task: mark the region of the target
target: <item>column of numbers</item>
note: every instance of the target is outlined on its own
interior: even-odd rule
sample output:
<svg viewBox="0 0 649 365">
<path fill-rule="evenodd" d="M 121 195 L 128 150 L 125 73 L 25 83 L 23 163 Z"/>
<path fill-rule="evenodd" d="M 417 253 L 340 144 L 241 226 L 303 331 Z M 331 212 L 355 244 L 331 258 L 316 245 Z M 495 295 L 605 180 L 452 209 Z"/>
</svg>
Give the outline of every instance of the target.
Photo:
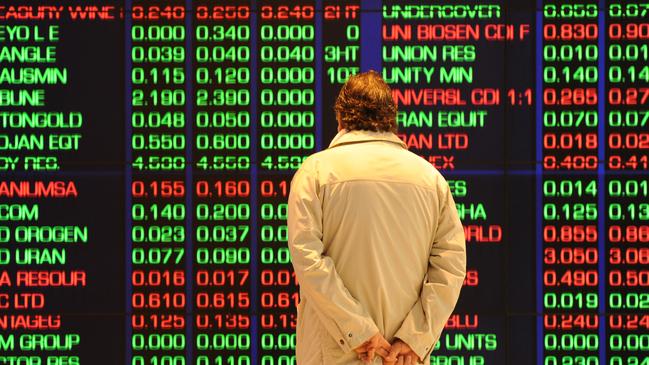
<svg viewBox="0 0 649 365">
<path fill-rule="evenodd" d="M 259 293 L 260 359 L 262 364 L 294 364 L 295 338 L 295 310 L 298 300 L 295 275 L 292 270 L 287 244 L 287 231 L 286 222 L 287 206 L 286 201 L 291 176 L 306 157 L 316 151 L 315 125 L 322 121 L 316 120 L 316 46 L 316 18 L 323 15 L 315 11 L 315 1 L 291 2 L 259 1 L 259 64 L 258 76 L 259 99 L 258 141 L 259 179 L 259 203 L 257 217 L 259 224 L 258 238 L 259 246 Z"/>
<path fill-rule="evenodd" d="M 607 311 L 606 346 L 609 365 L 649 364 L 649 271 L 647 267 L 649 260 L 649 182 L 647 178 L 649 141 L 649 46 L 649 23 L 646 19 L 649 14 L 647 4 L 631 1 L 611 1 L 603 11 L 606 15 L 606 119 L 606 166 L 608 170 L 606 182 L 606 220 L 607 274 L 606 283 L 607 290 L 606 307 Z"/>
<path fill-rule="evenodd" d="M 251 300 L 250 294 L 251 236 L 251 218 L 252 214 L 250 177 L 251 161 L 250 151 L 253 146 L 250 133 L 251 125 L 251 50 L 250 46 L 252 9 L 247 1 L 226 1 L 224 5 L 205 0 L 194 2 L 193 80 L 195 87 L 194 118 L 194 145 L 193 154 L 195 163 L 193 180 L 195 197 L 194 212 L 194 315 L 196 364 L 251 364 Z"/>
<path fill-rule="evenodd" d="M 598 364 L 600 318 L 597 313 L 600 305 L 598 265 L 601 254 L 598 249 L 598 194 L 597 173 L 598 163 L 597 105 L 598 59 L 598 11 L 596 2 L 569 4 L 549 2 L 543 6 L 543 48 L 536 52 L 543 52 L 543 121 L 543 133 L 540 137 L 543 145 L 543 167 L 544 175 L 542 180 L 543 204 L 539 213 L 543 215 L 542 235 L 543 239 L 543 297 L 536 300 L 543 300 L 543 338 L 536 339 L 544 344 L 544 364 L 579 363 Z"/>
<path fill-rule="evenodd" d="M 132 243 L 131 261 L 132 265 L 131 321 L 132 333 L 131 343 L 132 365 L 157 364 L 186 364 L 185 351 L 187 344 L 184 331 L 187 324 L 185 320 L 186 299 L 185 288 L 187 280 L 184 270 L 186 232 L 184 223 L 186 215 L 184 171 L 186 162 L 185 155 L 185 75 L 184 64 L 186 55 L 184 45 L 186 34 L 184 26 L 185 10 L 181 2 L 135 2 L 132 12 L 133 24 L 130 30 L 132 43 L 130 55 L 133 67 L 131 75 L 132 91 L 132 138 L 129 142 L 132 150 L 132 227 L 125 227 L 130 230 Z"/>
</svg>

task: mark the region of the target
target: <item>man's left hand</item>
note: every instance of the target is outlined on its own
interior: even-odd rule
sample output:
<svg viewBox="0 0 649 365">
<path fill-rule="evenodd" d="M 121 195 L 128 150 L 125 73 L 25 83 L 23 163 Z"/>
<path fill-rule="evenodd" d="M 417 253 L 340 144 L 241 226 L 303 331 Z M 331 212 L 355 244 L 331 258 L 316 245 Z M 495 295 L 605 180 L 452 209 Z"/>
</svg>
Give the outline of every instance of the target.
<svg viewBox="0 0 649 365">
<path fill-rule="evenodd" d="M 390 350 L 388 356 L 383 356 L 383 365 L 415 365 L 416 363 L 421 361 L 416 353 L 412 350 L 408 344 L 404 342 L 399 339 L 393 342 Z"/>
<path fill-rule="evenodd" d="M 373 361 L 377 351 L 379 351 L 386 354 L 389 353 L 391 347 L 390 344 L 383 336 L 380 332 L 378 332 L 368 340 L 353 350 L 353 351 L 357 353 L 359 359 L 366 363 L 370 363 Z"/>
</svg>

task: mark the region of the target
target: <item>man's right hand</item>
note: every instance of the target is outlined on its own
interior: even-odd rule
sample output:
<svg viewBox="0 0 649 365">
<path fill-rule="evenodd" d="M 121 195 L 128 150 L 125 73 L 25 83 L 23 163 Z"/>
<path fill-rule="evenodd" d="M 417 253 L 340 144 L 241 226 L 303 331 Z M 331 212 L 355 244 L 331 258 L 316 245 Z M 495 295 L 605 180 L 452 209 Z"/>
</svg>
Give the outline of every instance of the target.
<svg viewBox="0 0 649 365">
<path fill-rule="evenodd" d="M 409 345 L 399 339 L 398 339 L 392 343 L 389 353 L 386 355 L 379 353 L 383 358 L 383 365 L 416 365 L 416 363 L 421 361 L 418 356 L 409 346 Z"/>
</svg>

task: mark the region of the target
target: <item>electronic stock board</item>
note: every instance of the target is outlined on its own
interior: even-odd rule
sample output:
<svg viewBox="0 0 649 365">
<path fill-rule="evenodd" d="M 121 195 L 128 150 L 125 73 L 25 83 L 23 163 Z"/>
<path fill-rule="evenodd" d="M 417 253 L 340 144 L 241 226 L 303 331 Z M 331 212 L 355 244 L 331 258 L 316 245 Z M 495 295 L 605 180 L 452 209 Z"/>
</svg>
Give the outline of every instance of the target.
<svg viewBox="0 0 649 365">
<path fill-rule="evenodd" d="M 0 12 L 0 364 L 277 365 L 294 363 L 297 287 L 286 243 L 286 200 L 292 176 L 305 157 L 327 147 L 337 128 L 332 106 L 348 75 L 372 69 L 379 71 L 392 88 L 398 107 L 398 135 L 412 150 L 440 170 L 450 184 L 465 231 L 468 257 L 467 277 L 457 306 L 431 356 L 431 364 L 649 365 L 649 65 L 649 3 L 641 1 L 396 1 L 262 0 L 1 1 Z"/>
</svg>

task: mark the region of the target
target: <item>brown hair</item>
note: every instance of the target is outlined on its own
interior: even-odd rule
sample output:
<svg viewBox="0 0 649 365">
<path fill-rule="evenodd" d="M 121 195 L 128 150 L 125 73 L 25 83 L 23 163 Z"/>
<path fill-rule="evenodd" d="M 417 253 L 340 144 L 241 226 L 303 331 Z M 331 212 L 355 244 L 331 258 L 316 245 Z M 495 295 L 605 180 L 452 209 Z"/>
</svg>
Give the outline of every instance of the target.
<svg viewBox="0 0 649 365">
<path fill-rule="evenodd" d="M 393 99 L 390 88 L 377 71 L 371 70 L 370 71 L 350 76 L 346 82 L 342 87 L 335 103 L 334 109 L 340 119 L 340 123 L 343 128 L 347 130 L 366 130 L 382 132 L 392 131 L 396 133 L 397 129 L 396 117 L 397 111 L 397 106 Z"/>
</svg>

